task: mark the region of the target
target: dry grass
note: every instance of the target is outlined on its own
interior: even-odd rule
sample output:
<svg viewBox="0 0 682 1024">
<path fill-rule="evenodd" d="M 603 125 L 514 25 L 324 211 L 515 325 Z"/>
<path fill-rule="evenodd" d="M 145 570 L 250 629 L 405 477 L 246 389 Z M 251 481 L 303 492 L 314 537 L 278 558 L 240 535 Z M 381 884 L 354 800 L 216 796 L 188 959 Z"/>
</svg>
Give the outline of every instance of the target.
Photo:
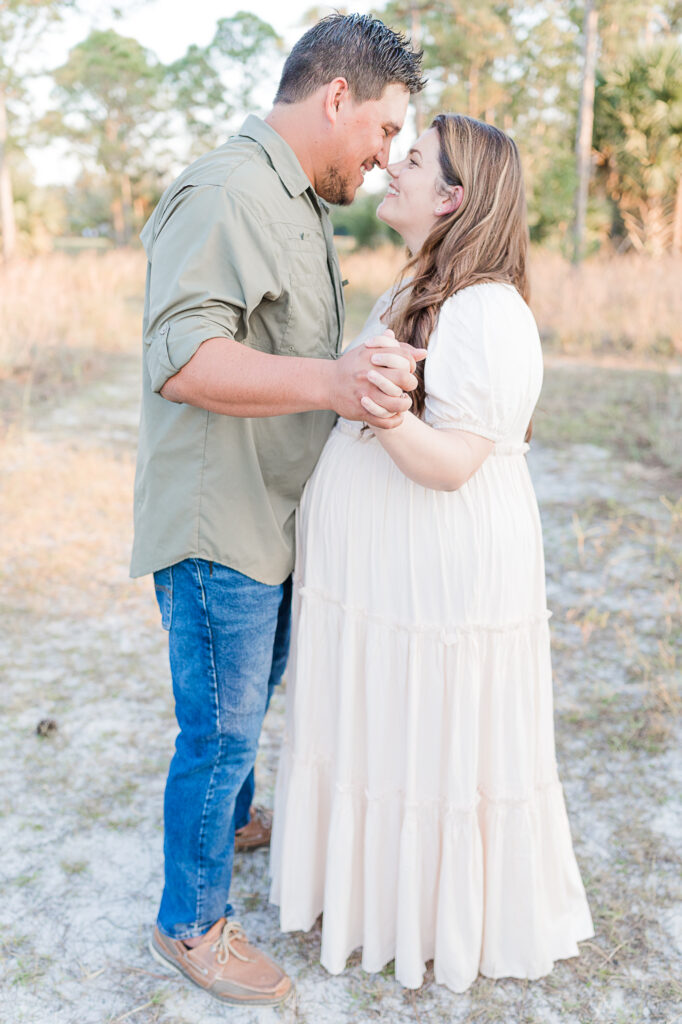
<svg viewBox="0 0 682 1024">
<path fill-rule="evenodd" d="M 77 385 L 106 365 L 107 356 L 134 348 L 139 342 L 145 278 L 145 258 L 142 250 L 99 252 L 88 251 L 73 255 L 53 253 L 0 266 L 0 427 L 25 419 L 29 405 L 56 397 L 63 391 Z"/>
<path fill-rule="evenodd" d="M 542 250 L 533 250 L 531 258 L 532 305 L 546 348 L 565 354 L 635 356 L 648 359 L 682 357 L 682 259 L 671 257 L 657 261 L 637 256 L 591 259 L 576 268 L 558 254 Z M 369 311 L 375 298 L 393 283 L 404 259 L 404 251 L 389 246 L 373 251 L 359 251 L 342 256 L 342 270 L 349 282 L 346 293 L 350 305 L 347 334 L 352 335 L 361 325 L 361 316 Z"/>
<path fill-rule="evenodd" d="M 548 362 L 541 396 L 533 418 L 535 439 L 558 446 L 567 442 L 602 445 L 619 457 L 639 462 L 650 467 L 665 467 L 678 476 L 677 487 L 682 476 L 682 452 L 678 440 L 682 423 L 682 376 L 663 366 L 659 370 L 597 365 L 589 359 L 578 365 Z"/>
<path fill-rule="evenodd" d="M 594 258 L 575 268 L 558 254 L 538 250 L 533 253 L 531 265 L 532 306 L 544 340 L 564 353 L 632 353 L 646 357 L 665 357 L 682 356 L 682 259 L 671 257 L 657 261 L 632 255 L 615 258 Z"/>
<path fill-rule="evenodd" d="M 145 275 L 145 256 L 139 248 L 101 252 L 53 253 L 0 266 L 0 381 L 32 375 L 35 381 L 47 367 L 65 378 L 78 374 L 94 353 L 113 353 L 128 349 L 139 339 Z M 642 357 L 682 355 L 682 260 L 673 258 L 657 261 L 635 256 L 589 260 L 577 270 L 557 254 L 536 249 L 532 259 L 533 306 L 544 339 L 550 348 L 566 353 L 635 354 Z M 348 281 L 348 336 L 355 334 L 377 296 L 394 282 L 404 260 L 404 250 L 389 246 L 341 254 L 342 270 Z"/>
<path fill-rule="evenodd" d="M 84 252 L 74 256 L 58 253 L 17 261 L 0 268 L 0 375 L 30 365 L 40 351 L 53 348 L 90 349 L 113 352 L 128 348 L 138 335 L 144 286 L 145 257 L 142 251 L 131 249 L 105 252 Z"/>
</svg>

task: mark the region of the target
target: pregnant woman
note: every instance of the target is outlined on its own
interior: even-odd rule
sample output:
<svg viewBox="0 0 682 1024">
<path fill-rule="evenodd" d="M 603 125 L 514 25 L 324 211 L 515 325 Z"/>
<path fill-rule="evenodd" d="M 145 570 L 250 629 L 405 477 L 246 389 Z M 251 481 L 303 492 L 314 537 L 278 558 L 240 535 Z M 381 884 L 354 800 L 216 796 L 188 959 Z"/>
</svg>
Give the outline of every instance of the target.
<svg viewBox="0 0 682 1024">
<path fill-rule="evenodd" d="M 380 298 L 356 344 L 395 347 L 394 335 L 428 351 L 413 410 L 398 428 L 382 432 L 340 419 L 306 488 L 299 514 L 294 626 L 287 690 L 287 727 L 276 789 L 271 899 L 279 905 L 283 930 L 308 930 L 323 912 L 321 962 L 332 974 L 343 971 L 349 953 L 361 946 L 363 969 L 376 973 L 394 958 L 396 979 L 410 989 L 422 984 L 426 961 L 433 959 L 436 980 L 461 993 L 478 975 L 535 979 L 551 971 L 554 960 L 578 955 L 577 942 L 592 936 L 592 923 L 574 854 L 555 758 L 548 621 L 540 520 L 526 461 L 528 426 L 541 388 L 542 364 L 538 331 L 528 306 L 526 213 L 519 156 L 513 141 L 494 127 L 459 115 L 439 115 L 402 162 L 388 168 L 392 179 L 378 215 L 402 234 L 412 255 L 399 286 Z"/>
</svg>

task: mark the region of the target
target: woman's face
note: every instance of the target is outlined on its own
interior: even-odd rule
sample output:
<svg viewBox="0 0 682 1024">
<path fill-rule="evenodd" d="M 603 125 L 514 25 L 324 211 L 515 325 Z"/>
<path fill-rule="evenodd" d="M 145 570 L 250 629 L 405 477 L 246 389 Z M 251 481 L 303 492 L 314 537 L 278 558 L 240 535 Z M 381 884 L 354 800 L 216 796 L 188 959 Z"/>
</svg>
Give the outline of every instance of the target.
<svg viewBox="0 0 682 1024">
<path fill-rule="evenodd" d="M 418 251 L 440 216 L 457 208 L 461 199 L 461 186 L 448 190 L 448 195 L 444 195 L 436 189 L 441 176 L 439 160 L 439 137 L 435 128 L 430 128 L 422 134 L 412 147 L 404 160 L 388 166 L 388 172 L 392 179 L 385 196 L 377 210 L 378 217 L 401 234 L 413 254 Z"/>
</svg>

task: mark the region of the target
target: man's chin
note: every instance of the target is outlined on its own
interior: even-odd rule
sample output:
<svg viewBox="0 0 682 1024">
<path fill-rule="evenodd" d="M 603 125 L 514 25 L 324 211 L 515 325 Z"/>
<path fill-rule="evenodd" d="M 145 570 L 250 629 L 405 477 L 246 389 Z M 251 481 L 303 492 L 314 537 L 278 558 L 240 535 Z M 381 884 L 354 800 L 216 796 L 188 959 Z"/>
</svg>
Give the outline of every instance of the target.
<svg viewBox="0 0 682 1024">
<path fill-rule="evenodd" d="M 346 206 L 350 205 L 353 201 L 360 185 L 354 186 L 348 178 L 343 178 L 335 168 L 330 168 L 320 185 L 318 189 L 318 195 L 327 202 L 333 205 Z"/>
<path fill-rule="evenodd" d="M 345 206 L 351 205 L 355 198 L 357 193 L 358 189 L 353 189 L 352 188 L 344 192 L 340 199 L 336 199 L 336 205 Z"/>
</svg>

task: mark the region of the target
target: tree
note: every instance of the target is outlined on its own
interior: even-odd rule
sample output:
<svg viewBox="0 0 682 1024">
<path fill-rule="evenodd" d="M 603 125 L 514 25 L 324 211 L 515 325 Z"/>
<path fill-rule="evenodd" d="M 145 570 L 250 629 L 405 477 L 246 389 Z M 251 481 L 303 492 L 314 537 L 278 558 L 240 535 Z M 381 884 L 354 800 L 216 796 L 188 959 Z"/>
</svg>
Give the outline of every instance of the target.
<svg viewBox="0 0 682 1024">
<path fill-rule="evenodd" d="M 573 262 L 577 264 L 581 260 L 583 252 L 588 193 L 591 171 L 595 84 L 598 36 L 598 14 L 594 0 L 588 0 L 585 5 L 583 55 L 583 62 L 577 132 L 576 137 L 576 156 L 578 184 L 576 188 Z"/>
<path fill-rule="evenodd" d="M 54 135 L 69 138 L 92 168 L 98 166 L 105 172 L 112 194 L 112 214 L 116 241 L 120 244 L 128 241 L 132 233 L 136 186 L 152 166 L 156 167 L 158 176 L 163 175 L 170 157 L 166 147 L 168 131 L 167 99 L 163 89 L 165 69 L 153 55 L 134 39 L 125 37 L 110 29 L 91 32 L 86 39 L 71 50 L 67 62 L 53 73 L 60 109 L 47 117 L 44 124 Z"/>
<path fill-rule="evenodd" d="M 475 5 L 463 5 L 454 0 L 391 0 L 382 15 L 390 24 L 410 34 L 418 30 L 419 45 L 424 51 L 424 67 L 431 81 L 429 92 L 432 108 L 456 110 L 477 118 L 486 116 L 491 121 L 507 99 L 502 64 L 513 54 L 512 5 L 494 0 L 483 0 Z"/>
<path fill-rule="evenodd" d="M 73 0 L 1 0 L 0 5 L 0 231 L 2 235 L 3 260 L 9 260 L 14 254 L 16 243 L 16 226 L 11 166 L 12 152 L 20 149 L 17 124 L 18 109 L 26 97 L 26 60 L 39 36 L 60 19 L 65 10 L 73 6 Z"/>
<path fill-rule="evenodd" d="M 536 239 L 546 238 L 559 223 L 565 232 L 570 224 L 574 177 L 570 154 L 575 123 L 579 29 L 573 3 L 566 4 L 563 0 L 531 0 L 502 3 L 490 0 L 471 6 L 451 0 L 391 0 L 382 17 L 409 33 L 418 23 L 425 70 L 429 80 L 423 101 L 429 116 L 444 109 L 468 114 L 498 125 L 514 136 L 521 150 L 528 189 L 531 230 Z"/>
<path fill-rule="evenodd" d="M 602 179 L 609 195 L 616 204 L 630 243 L 636 250 L 658 256 L 680 240 L 676 234 L 676 207 L 680 204 L 682 153 L 682 49 L 675 38 L 640 48 L 603 73 L 598 84 L 595 108 L 595 139 Z"/>
<path fill-rule="evenodd" d="M 249 12 L 239 12 L 232 17 L 219 19 L 213 39 L 206 47 L 190 46 L 184 56 L 167 68 L 167 81 L 174 97 L 174 109 L 183 116 L 192 141 L 192 151 L 195 156 L 223 141 L 237 114 L 241 115 L 253 106 L 255 90 L 281 53 L 282 41 L 270 25 Z"/>
</svg>

